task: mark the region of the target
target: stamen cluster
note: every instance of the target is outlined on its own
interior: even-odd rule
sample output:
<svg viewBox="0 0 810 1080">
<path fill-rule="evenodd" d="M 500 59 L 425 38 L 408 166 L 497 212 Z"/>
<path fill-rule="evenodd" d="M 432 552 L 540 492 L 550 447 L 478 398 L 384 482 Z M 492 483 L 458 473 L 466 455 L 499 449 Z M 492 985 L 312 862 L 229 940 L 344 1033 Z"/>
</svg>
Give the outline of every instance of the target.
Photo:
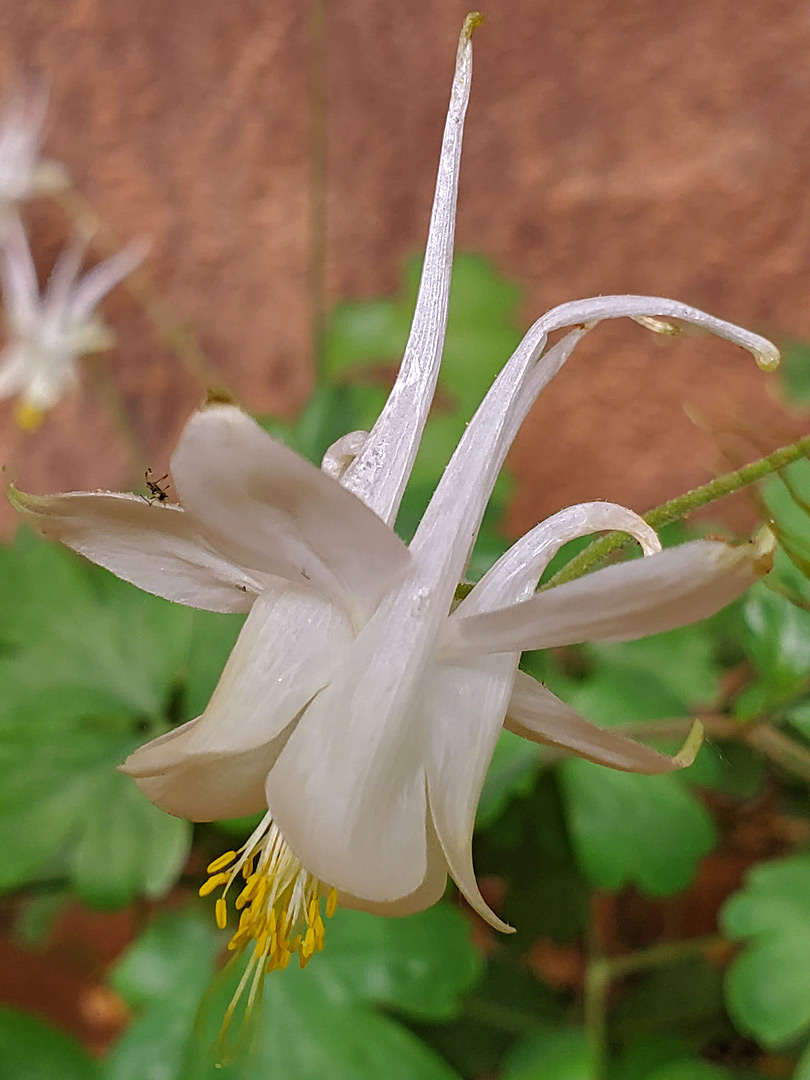
<svg viewBox="0 0 810 1080">
<path fill-rule="evenodd" d="M 217 925 L 224 930 L 228 920 L 227 893 L 241 876 L 244 884 L 235 901 L 234 907 L 240 914 L 238 926 L 227 945 L 230 951 L 242 952 L 252 940 L 255 944 L 251 967 L 265 973 L 287 968 L 293 954 L 297 954 L 302 969 L 324 944 L 324 925 L 320 903 L 325 897 L 325 915 L 330 918 L 337 906 L 337 891 L 327 886 L 303 868 L 268 813 L 240 850 L 226 852 L 208 866 L 209 878 L 198 891 L 202 897 L 224 887 L 215 907 Z"/>
</svg>

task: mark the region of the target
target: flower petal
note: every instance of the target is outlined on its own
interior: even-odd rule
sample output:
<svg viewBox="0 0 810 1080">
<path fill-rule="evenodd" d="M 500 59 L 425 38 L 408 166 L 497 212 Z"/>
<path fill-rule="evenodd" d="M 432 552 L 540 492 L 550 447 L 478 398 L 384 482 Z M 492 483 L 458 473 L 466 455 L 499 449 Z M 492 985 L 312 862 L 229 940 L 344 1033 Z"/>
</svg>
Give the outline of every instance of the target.
<svg viewBox="0 0 810 1080">
<path fill-rule="evenodd" d="M 409 562 L 408 549 L 389 527 L 357 498 L 297 454 L 268 435 L 246 414 L 233 405 L 212 405 L 195 414 L 188 423 L 171 461 L 173 479 L 182 504 L 199 520 L 218 548 L 254 569 L 309 585 L 366 615 Z"/>
<path fill-rule="evenodd" d="M 392 902 L 411 895 L 425 880 L 427 869 L 427 808 L 421 711 L 424 672 L 432 640 L 424 634 L 424 597 L 409 597 L 403 586 L 389 594 L 357 637 L 328 686 L 308 705 L 268 777 L 267 806 L 288 844 L 311 873 L 342 891 L 371 902 Z"/>
<path fill-rule="evenodd" d="M 679 627 L 706 617 L 728 604 L 770 568 L 770 552 L 754 541 L 735 548 L 718 541 L 696 540 L 645 558 L 608 567 L 587 576 L 559 586 L 509 607 L 448 621 L 447 645 L 452 651 L 493 653 L 545 648 L 596 640 L 630 640 Z"/>
<path fill-rule="evenodd" d="M 477 23 L 468 16 L 460 38 L 449 108 L 446 120 L 424 263 L 411 330 L 395 384 L 381 414 L 361 450 L 342 478 L 341 483 L 360 498 L 388 523 L 393 525 L 416 455 L 436 386 L 445 335 L 452 263 L 457 193 L 464 120 L 469 97 L 472 69 L 471 33 Z"/>
<path fill-rule="evenodd" d="M 339 893 L 339 906 L 365 911 L 387 917 L 402 917 L 422 911 L 432 906 L 443 896 L 447 884 L 448 866 L 441 847 L 435 834 L 432 822 L 428 817 L 427 826 L 427 868 L 423 880 L 412 893 L 397 900 L 388 902 L 375 902 L 366 900 L 345 892 Z"/>
<path fill-rule="evenodd" d="M 198 718 L 136 750 L 122 767 L 155 802 L 169 812 L 198 821 L 234 815 L 223 809 L 244 793 L 253 810 L 264 807 L 264 785 L 269 771 L 284 744 L 287 729 L 328 680 L 342 660 L 351 641 L 348 620 L 337 608 L 305 589 L 285 584 L 264 591 L 252 608 L 205 712 Z"/>
<path fill-rule="evenodd" d="M 203 609 L 224 612 L 243 612 L 249 610 L 256 596 L 266 584 L 266 576 L 240 566 L 219 554 L 200 534 L 199 526 L 190 515 L 178 507 L 165 504 L 149 504 L 141 497 L 127 494 L 78 492 L 34 497 L 11 488 L 9 494 L 10 500 L 26 522 L 47 538 L 59 541 L 85 557 L 146 591 L 176 602 Z"/>
<path fill-rule="evenodd" d="M 619 531 L 627 533 L 639 543 L 645 556 L 661 551 L 661 544 L 654 530 L 636 513 L 616 503 L 596 501 L 567 507 L 540 523 L 509 548 L 479 581 L 450 617 L 451 623 L 468 615 L 505 606 L 530 597 L 547 566 L 564 545 L 571 540 L 602 531 Z"/>
<path fill-rule="evenodd" d="M 519 653 L 475 658 L 474 662 L 445 664 L 433 669 L 426 697 L 428 745 L 427 766 L 429 808 L 452 875 L 472 907 L 494 927 L 505 932 L 511 929 L 488 908 L 477 886 L 472 861 L 472 835 L 477 804 L 510 697 Z M 548 562 L 568 539 L 595 531 L 618 528 L 628 531 L 640 541 L 647 553 L 660 549 L 656 534 L 635 513 L 613 503 L 589 503 L 571 507 L 546 520 L 517 542 L 490 570 L 446 622 L 452 625 L 463 613 L 477 612 L 529 597 Z"/>
<path fill-rule="evenodd" d="M 602 728 L 588 720 L 558 698 L 544 686 L 522 671 L 518 671 L 504 726 L 509 730 L 532 741 L 557 747 L 592 761 L 618 770 L 649 775 L 666 773 L 692 764 L 688 755 L 667 756 L 616 731 Z"/>
<path fill-rule="evenodd" d="M 148 252 L 149 246 L 144 239 L 133 241 L 121 250 L 96 265 L 77 281 L 70 292 L 68 305 L 70 315 L 76 322 L 86 320 L 104 297 L 143 262 Z"/>
<path fill-rule="evenodd" d="M 33 258 L 22 221 L 17 213 L 13 212 L 9 216 L 0 235 L 0 281 L 2 285 L 4 305 L 12 334 L 19 335 L 32 331 L 37 321 L 39 309 L 39 286 Z"/>
<path fill-rule="evenodd" d="M 477 804 L 511 693 L 517 656 L 484 657 L 471 664 L 442 665 L 431 672 L 425 696 L 426 728 L 428 737 L 427 774 L 429 810 L 452 877 L 472 908 L 491 925 L 502 932 L 514 932 L 487 905 L 477 885 L 472 858 L 472 835 Z"/>
</svg>

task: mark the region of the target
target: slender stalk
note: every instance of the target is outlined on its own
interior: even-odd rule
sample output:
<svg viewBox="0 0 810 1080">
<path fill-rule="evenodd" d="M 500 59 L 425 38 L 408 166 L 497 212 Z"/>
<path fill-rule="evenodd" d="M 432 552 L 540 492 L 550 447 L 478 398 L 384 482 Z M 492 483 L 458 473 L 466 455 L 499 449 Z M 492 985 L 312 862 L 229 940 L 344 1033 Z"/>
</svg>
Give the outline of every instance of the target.
<svg viewBox="0 0 810 1080">
<path fill-rule="evenodd" d="M 174 352 L 191 375 L 206 391 L 211 387 L 233 399 L 216 367 L 204 352 L 192 330 L 174 314 L 145 270 L 140 266 L 124 279 L 121 286 L 127 290 L 154 326 L 162 342 Z M 65 213 L 85 236 L 99 255 L 107 257 L 119 250 L 120 245 L 79 191 L 71 187 L 53 196 Z"/>
<path fill-rule="evenodd" d="M 316 383 L 322 377 L 324 364 L 326 227 L 327 219 L 327 166 L 328 144 L 327 119 L 327 38 L 326 34 L 327 0 L 311 0 L 309 24 L 309 48 L 308 81 L 310 125 L 309 130 L 309 227 L 307 261 L 307 277 L 311 346 L 313 367 Z"/>
<path fill-rule="evenodd" d="M 810 454 L 810 436 L 806 436 L 796 442 L 778 449 L 767 455 L 732 472 L 723 475 L 693 490 L 657 506 L 644 515 L 644 520 L 654 528 L 658 529 L 688 515 L 697 509 L 744 488 L 778 471 Z M 613 532 L 591 543 L 542 587 L 547 588 L 567 582 L 584 575 L 596 564 L 631 541 L 625 533 Z"/>
<path fill-rule="evenodd" d="M 584 1022 L 587 1034 L 591 1058 L 591 1074 L 594 1080 L 604 1080 L 607 1063 L 607 1000 L 611 982 L 611 963 L 607 958 L 597 957 L 590 962 L 585 975 L 584 996 Z"/>
</svg>

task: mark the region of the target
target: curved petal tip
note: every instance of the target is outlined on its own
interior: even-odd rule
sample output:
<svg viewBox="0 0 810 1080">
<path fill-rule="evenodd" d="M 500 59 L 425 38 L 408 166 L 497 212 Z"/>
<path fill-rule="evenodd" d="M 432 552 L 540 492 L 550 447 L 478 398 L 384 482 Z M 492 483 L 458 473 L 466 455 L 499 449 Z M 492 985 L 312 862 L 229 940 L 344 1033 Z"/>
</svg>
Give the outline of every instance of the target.
<svg viewBox="0 0 810 1080">
<path fill-rule="evenodd" d="M 704 728 L 700 720 L 696 719 L 693 724 L 685 741 L 681 749 L 672 758 L 675 768 L 685 768 L 692 765 L 704 740 Z"/>
<path fill-rule="evenodd" d="M 484 22 L 484 17 L 479 11 L 471 11 L 465 18 L 461 34 L 462 41 L 467 41 L 471 38 L 473 31 L 479 27 Z"/>
</svg>

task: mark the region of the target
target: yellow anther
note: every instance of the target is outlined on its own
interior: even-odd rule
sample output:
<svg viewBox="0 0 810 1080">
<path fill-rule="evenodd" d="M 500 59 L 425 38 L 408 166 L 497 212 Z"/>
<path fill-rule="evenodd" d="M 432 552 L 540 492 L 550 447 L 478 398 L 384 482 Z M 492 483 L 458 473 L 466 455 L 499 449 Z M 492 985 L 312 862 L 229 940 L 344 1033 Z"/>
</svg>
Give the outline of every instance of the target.
<svg viewBox="0 0 810 1080">
<path fill-rule="evenodd" d="M 290 952 L 298 952 L 300 949 L 302 941 L 302 937 L 300 933 L 294 936 L 292 940 L 290 940 L 287 946 Z"/>
<path fill-rule="evenodd" d="M 225 898 L 221 897 L 216 901 L 215 910 L 215 915 L 217 926 L 221 929 L 225 929 L 227 925 L 227 907 Z"/>
<path fill-rule="evenodd" d="M 303 945 L 301 951 L 310 957 L 315 951 L 315 932 L 311 926 L 307 931 L 304 937 Z"/>
<path fill-rule="evenodd" d="M 319 913 L 319 898 L 316 893 L 311 898 L 307 906 L 306 920 L 307 924 L 312 925 L 314 922 L 316 917 Z"/>
<path fill-rule="evenodd" d="M 277 927 L 277 917 L 276 913 L 275 908 L 271 908 L 268 917 L 268 925 L 271 933 L 276 933 Z"/>
<path fill-rule="evenodd" d="M 241 873 L 246 881 L 250 878 L 253 872 L 253 858 L 251 857 L 246 860 L 241 869 Z"/>
<path fill-rule="evenodd" d="M 255 906 L 259 908 L 263 907 L 266 899 L 269 888 L 269 883 L 267 877 L 260 877 L 259 884 L 254 899 Z"/>
<path fill-rule="evenodd" d="M 305 969 L 311 958 L 311 955 L 306 953 L 302 950 L 299 954 L 299 963 L 301 970 Z"/>
<path fill-rule="evenodd" d="M 270 955 L 267 961 L 265 970 L 268 974 L 272 972 L 277 969 L 278 965 L 278 961 L 274 956 Z"/>
<path fill-rule="evenodd" d="M 331 918 L 334 914 L 337 907 L 338 897 L 337 890 L 333 887 L 329 889 L 327 898 L 325 911 L 328 918 Z"/>
<path fill-rule="evenodd" d="M 256 874 L 249 879 L 236 900 L 235 905 L 238 911 L 248 903 L 252 899 L 258 887 L 259 879 Z"/>
<path fill-rule="evenodd" d="M 257 956 L 261 956 L 266 953 L 267 949 L 268 935 L 266 931 L 262 931 L 256 939 L 255 948 L 255 952 Z"/>
<path fill-rule="evenodd" d="M 228 851 L 220 856 L 209 864 L 207 868 L 207 874 L 214 874 L 230 864 L 236 857 L 236 851 Z"/>
<path fill-rule="evenodd" d="M 228 881 L 229 874 L 219 873 L 210 878 L 199 888 L 199 895 L 202 897 L 208 895 L 221 885 Z"/>
<path fill-rule="evenodd" d="M 277 965 L 278 970 L 284 971 L 290 962 L 291 954 L 289 950 L 283 949 L 279 957 Z"/>
</svg>

